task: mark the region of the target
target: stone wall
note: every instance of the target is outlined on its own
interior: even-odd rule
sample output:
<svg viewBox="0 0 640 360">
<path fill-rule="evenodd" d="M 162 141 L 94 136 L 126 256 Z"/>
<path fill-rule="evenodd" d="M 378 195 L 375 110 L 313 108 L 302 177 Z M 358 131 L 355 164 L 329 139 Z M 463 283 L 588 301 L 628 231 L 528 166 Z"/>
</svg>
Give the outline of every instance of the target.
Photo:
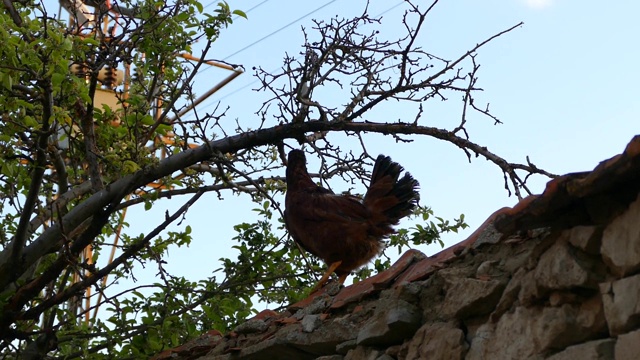
<svg viewBox="0 0 640 360">
<path fill-rule="evenodd" d="M 543 195 L 529 199 L 513 209 L 500 210 L 466 241 L 433 257 L 428 257 L 417 251 L 409 251 L 389 270 L 357 284 L 341 289 L 332 285 L 283 312 L 264 311 L 226 335 L 213 331 L 192 342 L 158 355 L 155 359 L 187 359 L 216 360 L 249 359 L 387 360 L 398 359 L 612 359 L 623 360 L 640 359 L 640 200 L 637 196 L 640 189 L 640 141 L 636 138 L 622 155 L 602 164 L 591 173 L 568 176 L 552 181 Z"/>
</svg>

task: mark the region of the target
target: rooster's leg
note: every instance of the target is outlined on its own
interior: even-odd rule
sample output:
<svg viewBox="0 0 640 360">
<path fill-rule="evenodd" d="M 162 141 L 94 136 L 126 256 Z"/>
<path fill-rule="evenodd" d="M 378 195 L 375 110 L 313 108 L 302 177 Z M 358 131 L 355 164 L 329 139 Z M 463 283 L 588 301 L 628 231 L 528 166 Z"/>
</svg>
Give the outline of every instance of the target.
<svg viewBox="0 0 640 360">
<path fill-rule="evenodd" d="M 342 261 L 338 261 L 333 263 L 332 263 L 324 274 L 319 281 L 314 287 L 311 292 L 312 293 L 313 293 L 320 289 L 327 281 L 331 275 L 335 270 L 337 268 L 342 264 Z M 344 278 L 343 281 L 344 283 Z"/>
</svg>

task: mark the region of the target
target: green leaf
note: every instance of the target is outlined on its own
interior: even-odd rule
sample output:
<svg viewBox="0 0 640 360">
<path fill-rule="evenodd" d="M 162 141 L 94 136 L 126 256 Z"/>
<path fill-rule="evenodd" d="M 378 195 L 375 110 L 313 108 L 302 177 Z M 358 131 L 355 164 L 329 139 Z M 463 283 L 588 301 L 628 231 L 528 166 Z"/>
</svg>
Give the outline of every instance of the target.
<svg viewBox="0 0 640 360">
<path fill-rule="evenodd" d="M 140 170 L 140 166 L 135 162 L 130 160 L 125 160 L 122 167 L 123 169 L 123 173 L 126 174 L 131 174 L 139 170 Z"/>
<path fill-rule="evenodd" d="M 240 10 L 234 10 L 232 13 L 235 15 L 242 17 L 246 19 L 247 19 L 247 17 L 246 13 Z"/>
<path fill-rule="evenodd" d="M 146 114 L 148 115 L 143 116 L 140 120 L 142 124 L 149 126 L 153 125 L 155 122 L 153 118 L 150 114 Z"/>
<path fill-rule="evenodd" d="M 162 124 L 157 127 L 157 133 L 161 134 L 162 135 L 166 135 L 167 133 L 168 132 L 172 130 L 172 128 L 170 125 Z"/>
<path fill-rule="evenodd" d="M 12 90 L 13 81 L 12 77 L 8 74 L 4 74 L 2 81 L 4 87 L 8 90 Z"/>
<path fill-rule="evenodd" d="M 55 73 L 53 73 L 51 77 L 52 86 L 55 87 L 59 87 L 65 79 L 66 78 L 65 74 Z"/>
<path fill-rule="evenodd" d="M 81 40 L 87 45 L 91 45 L 96 46 L 100 45 L 100 43 L 98 40 L 91 37 L 86 37 Z"/>
<path fill-rule="evenodd" d="M 4 162 L 1 168 L 1 172 L 9 177 L 14 177 L 16 172 L 15 170 L 15 166 L 14 165 L 9 163 L 10 162 Z"/>
<path fill-rule="evenodd" d="M 66 51 L 68 51 L 72 50 L 73 46 L 73 45 L 70 39 L 69 38 L 65 38 L 62 43 L 62 44 L 61 48 Z"/>
<path fill-rule="evenodd" d="M 29 127 L 30 128 L 36 128 L 40 125 L 39 124 L 32 116 L 25 116 L 23 119 L 25 126 Z"/>
<path fill-rule="evenodd" d="M 178 14 L 174 17 L 175 21 L 182 22 L 187 21 L 185 20 L 189 19 L 190 15 L 189 13 L 183 12 Z"/>
</svg>

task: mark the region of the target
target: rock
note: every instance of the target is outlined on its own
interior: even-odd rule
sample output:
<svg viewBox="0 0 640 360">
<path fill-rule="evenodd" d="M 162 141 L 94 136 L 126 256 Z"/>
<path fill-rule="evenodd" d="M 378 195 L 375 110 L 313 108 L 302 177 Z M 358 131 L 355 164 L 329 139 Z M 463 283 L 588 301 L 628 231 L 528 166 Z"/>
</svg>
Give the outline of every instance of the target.
<svg viewBox="0 0 640 360">
<path fill-rule="evenodd" d="M 277 338 L 272 338 L 248 347 L 239 347 L 237 352 L 235 351 L 230 354 L 222 354 L 214 355 L 210 354 L 196 359 L 201 360 L 229 360 L 234 359 L 251 360 L 274 359 L 288 359 L 311 360 L 317 359 L 318 355 L 310 353 L 289 345 L 285 340 Z"/>
<path fill-rule="evenodd" d="M 377 358 L 384 354 L 380 351 L 367 347 L 359 346 L 354 349 L 349 351 L 343 360 L 377 360 Z"/>
<path fill-rule="evenodd" d="M 543 252 L 537 262 L 533 271 L 528 271 L 524 268 L 518 269 L 504 291 L 512 297 L 501 299 L 497 309 L 503 311 L 506 305 L 502 303 L 507 300 L 512 300 L 513 292 L 519 288 L 518 299 L 521 305 L 533 305 L 545 300 L 551 294 L 556 305 L 562 303 L 557 300 L 567 299 L 571 295 L 562 293 L 562 291 L 573 291 L 577 289 L 597 290 L 598 286 L 598 281 L 601 277 L 598 266 L 591 263 L 587 256 L 570 247 L 560 236 L 557 242 Z M 563 298 L 558 298 L 559 294 Z"/>
<path fill-rule="evenodd" d="M 413 304 L 417 304 L 420 299 L 422 288 L 418 283 L 404 283 L 406 284 L 396 285 L 392 289 L 386 290 L 381 293 L 381 297 L 391 297 L 406 301 Z"/>
<path fill-rule="evenodd" d="M 394 360 L 396 359 L 391 356 L 386 354 L 382 354 L 382 355 L 375 359 L 378 360 Z"/>
<path fill-rule="evenodd" d="M 426 324 L 419 329 L 411 340 L 403 346 L 407 350 L 406 360 L 432 359 L 447 360 L 460 360 L 464 359 L 467 349 L 464 332 L 451 323 L 444 323 L 432 323 Z"/>
<path fill-rule="evenodd" d="M 316 358 L 315 360 L 343 360 L 344 358 L 344 356 L 340 355 L 329 355 L 325 356 L 321 356 Z"/>
<path fill-rule="evenodd" d="M 421 322 L 421 314 L 419 308 L 414 305 L 402 300 L 396 299 L 381 299 L 379 304 L 371 320 L 358 332 L 357 341 L 357 345 L 374 345 L 378 346 L 399 344 L 405 339 L 410 338 L 420 326 Z"/>
<path fill-rule="evenodd" d="M 602 229 L 595 226 L 577 226 L 563 232 L 563 237 L 567 238 L 572 245 L 584 251 L 589 254 L 595 255 L 599 255 L 600 251 L 602 236 Z"/>
<path fill-rule="evenodd" d="M 534 268 L 540 255 L 554 242 L 544 238 L 540 239 L 534 238 L 528 238 L 525 242 L 514 245 L 508 240 L 504 242 L 505 244 L 503 249 L 500 249 L 500 268 L 512 274 L 520 270 L 524 270 L 528 271 Z"/>
<path fill-rule="evenodd" d="M 385 354 L 395 359 L 398 359 L 400 356 L 402 348 L 402 345 L 394 345 L 389 347 L 388 347 L 385 352 Z M 403 356 L 403 359 L 405 355 L 406 357 L 406 352 Z"/>
<path fill-rule="evenodd" d="M 322 322 L 322 326 L 318 327 L 312 333 L 302 332 L 302 324 L 294 323 L 280 328 L 274 333 L 268 336 L 254 336 L 247 340 L 231 346 L 240 349 L 234 353 L 234 359 L 293 359 L 314 359 L 320 356 L 335 355 L 337 345 L 353 339 L 359 328 L 360 324 L 346 316 L 338 317 Z"/>
<path fill-rule="evenodd" d="M 322 326 L 317 327 L 312 333 L 305 333 L 301 331 L 293 332 L 289 332 L 285 339 L 289 345 L 298 348 L 310 353 L 320 355 L 326 355 L 335 354 L 338 345 L 354 339 L 360 328 L 361 324 L 348 316 L 345 316 L 322 322 Z"/>
<path fill-rule="evenodd" d="M 578 301 L 578 295 L 574 293 L 567 291 L 553 291 L 549 296 L 549 306 L 556 307 L 566 303 L 574 303 Z"/>
<path fill-rule="evenodd" d="M 591 334 L 590 338 L 599 338 L 607 334 L 607 325 L 604 311 L 604 307 L 602 297 L 597 295 L 582 302 L 579 307 L 579 311 L 576 319 L 577 325 L 584 329 L 587 333 Z"/>
<path fill-rule="evenodd" d="M 601 252 L 604 260 L 611 268 L 615 273 L 622 276 L 633 273 L 640 269 L 640 226 L 638 226 L 638 220 L 640 217 L 640 200 L 635 200 L 624 213 L 612 220 L 603 232 L 602 239 Z"/>
<path fill-rule="evenodd" d="M 490 278 L 502 275 L 502 271 L 498 270 L 496 266 L 499 262 L 495 260 L 488 260 L 480 264 L 476 270 L 475 277 L 479 279 L 486 278 Z"/>
<path fill-rule="evenodd" d="M 446 295 L 442 309 L 443 315 L 460 319 L 486 314 L 493 311 L 500 298 L 505 285 L 498 281 L 493 280 L 485 281 L 468 278 L 453 280 L 446 280 L 449 285 L 446 291 Z"/>
<path fill-rule="evenodd" d="M 266 322 L 262 320 L 251 320 L 244 323 L 238 325 L 234 330 L 237 334 L 244 334 L 259 333 L 263 332 L 267 330 L 268 326 Z"/>
<path fill-rule="evenodd" d="M 331 301 L 331 297 L 322 291 L 321 295 L 312 295 L 308 298 L 314 298 L 311 302 L 302 308 L 297 310 L 293 316 L 297 319 L 301 320 L 305 316 L 311 314 L 317 314 L 325 312 L 329 306 Z M 306 299 L 298 303 L 297 303 L 298 304 L 303 303 Z"/>
<path fill-rule="evenodd" d="M 626 334 L 619 335 L 617 341 L 615 345 L 615 360 L 637 360 L 640 353 L 640 329 Z"/>
<path fill-rule="evenodd" d="M 487 351 L 486 349 L 490 341 L 491 342 L 495 332 L 495 326 L 490 323 L 486 323 L 479 326 L 470 342 L 471 342 L 470 348 L 465 359 L 468 360 L 479 360 L 486 359 L 484 355 Z"/>
<path fill-rule="evenodd" d="M 611 335 L 617 335 L 637 328 L 640 324 L 640 303 L 638 300 L 640 297 L 640 275 L 636 275 L 608 283 L 601 284 L 601 289 L 603 298 L 605 315 Z"/>
<path fill-rule="evenodd" d="M 584 288 L 597 289 L 597 282 L 591 279 L 588 265 L 579 261 L 578 256 L 575 251 L 571 251 L 565 242 L 557 242 L 541 256 L 534 272 L 534 276 L 538 287 L 551 290 L 561 289 Z"/>
<path fill-rule="evenodd" d="M 349 340 L 344 342 L 337 345 L 336 346 L 336 351 L 340 354 L 347 355 L 348 351 L 354 349 L 357 345 L 357 343 L 355 339 L 351 340 Z"/>
<path fill-rule="evenodd" d="M 573 360 L 577 359 L 584 360 L 614 360 L 614 348 L 615 340 L 611 339 L 606 339 L 602 340 L 598 340 L 589 342 L 582 344 L 571 346 L 560 352 L 555 354 L 546 360 Z M 615 359 L 620 360 L 617 356 Z"/>
<path fill-rule="evenodd" d="M 442 291 L 445 286 L 445 280 L 436 273 L 436 274 L 423 281 L 418 283 L 422 286 L 421 297 L 419 302 L 419 306 L 422 310 L 423 322 L 432 321 L 441 321 L 441 308 L 446 294 Z"/>
<path fill-rule="evenodd" d="M 302 331 L 307 333 L 311 333 L 312 332 L 322 323 L 319 315 L 307 315 L 302 319 L 301 323 Z"/>
<path fill-rule="evenodd" d="M 484 336 L 480 328 L 472 342 L 480 341 L 484 343 L 475 346 L 474 353 L 475 359 L 524 359 L 539 355 L 555 349 L 561 349 L 588 339 L 602 333 L 606 330 L 600 296 L 587 300 L 584 305 L 576 306 L 565 304 L 559 307 L 533 308 L 517 307 L 513 313 L 506 313 L 500 317 L 492 333 L 483 328 Z"/>
<path fill-rule="evenodd" d="M 539 286 L 534 271 L 523 271 L 522 275 L 519 279 L 519 284 L 520 290 L 517 298 L 521 305 L 530 305 L 538 303 L 540 299 L 544 296 L 544 289 Z"/>
<path fill-rule="evenodd" d="M 475 269 L 468 266 L 462 267 L 452 267 L 440 269 L 437 275 L 448 281 L 465 278 L 472 278 L 475 273 Z"/>
<path fill-rule="evenodd" d="M 494 244 L 498 243 L 502 237 L 502 233 L 498 232 L 495 227 L 493 221 L 484 228 L 479 236 L 472 246 L 477 249 L 483 245 Z"/>
<path fill-rule="evenodd" d="M 484 351 L 481 353 L 479 358 L 496 359 L 525 359 L 540 352 L 546 348 L 551 340 L 540 331 L 540 327 L 536 323 L 536 319 L 543 319 L 552 321 L 548 324 L 549 331 L 556 335 L 562 331 L 556 330 L 564 324 L 553 322 L 554 316 L 543 316 L 543 310 L 537 309 L 530 309 L 518 306 L 513 313 L 505 313 L 499 320 L 496 326 L 493 336 L 485 341 Z M 544 338 L 539 339 L 540 335 Z"/>
<path fill-rule="evenodd" d="M 518 299 L 522 287 L 522 283 L 525 277 L 529 274 L 526 270 L 521 268 L 514 273 L 510 281 L 507 284 L 497 305 L 496 306 L 494 311 L 491 315 L 491 321 L 495 322 L 504 313 L 510 310 L 514 304 Z"/>
</svg>

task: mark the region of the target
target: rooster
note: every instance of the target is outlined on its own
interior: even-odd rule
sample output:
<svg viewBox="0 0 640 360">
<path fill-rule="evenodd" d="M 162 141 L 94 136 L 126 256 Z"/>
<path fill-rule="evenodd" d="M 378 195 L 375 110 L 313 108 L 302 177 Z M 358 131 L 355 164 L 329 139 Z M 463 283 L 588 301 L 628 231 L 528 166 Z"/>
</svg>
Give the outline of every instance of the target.
<svg viewBox="0 0 640 360">
<path fill-rule="evenodd" d="M 381 252 L 384 244 L 381 240 L 394 232 L 392 225 L 397 225 L 400 219 L 410 214 L 419 201 L 418 182 L 408 172 L 400 179 L 400 173 L 405 169 L 387 156 L 379 155 L 373 168 L 370 185 L 363 199 L 348 195 L 336 195 L 331 191 L 315 184 L 307 172 L 304 152 L 300 150 L 293 150 L 289 153 L 286 174 L 287 191 L 285 201 L 286 209 L 284 213 L 285 224 L 292 238 L 308 252 L 322 259 L 328 265 L 328 269 L 316 286 L 313 291 L 321 288 L 334 271 L 338 277 L 339 284 L 343 284 L 347 276 L 354 270 L 364 265 Z"/>
</svg>

